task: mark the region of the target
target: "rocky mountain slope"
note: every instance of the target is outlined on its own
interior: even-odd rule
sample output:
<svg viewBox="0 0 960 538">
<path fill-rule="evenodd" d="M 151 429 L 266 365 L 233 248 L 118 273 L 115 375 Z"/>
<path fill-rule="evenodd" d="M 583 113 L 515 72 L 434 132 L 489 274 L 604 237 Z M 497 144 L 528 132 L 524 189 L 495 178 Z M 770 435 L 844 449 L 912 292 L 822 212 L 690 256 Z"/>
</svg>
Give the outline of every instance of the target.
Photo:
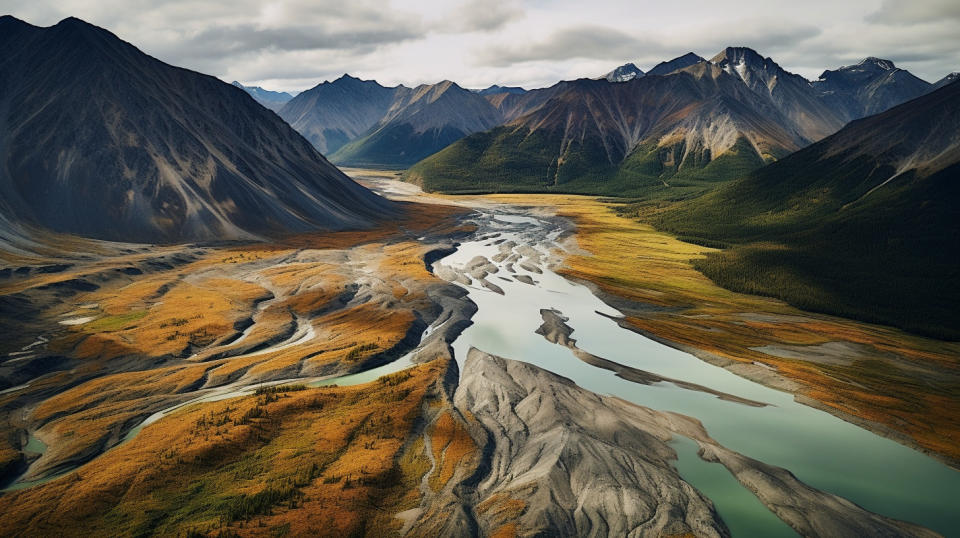
<svg viewBox="0 0 960 538">
<path fill-rule="evenodd" d="M 688 203 L 662 218 L 662 225 L 683 235 L 738 245 L 713 256 L 701 266 L 714 279 L 733 288 L 777 295 L 800 306 L 894 325 L 946 338 L 959 338 L 956 303 L 960 298 L 960 253 L 956 240 L 960 233 L 955 204 L 960 192 L 960 82 L 956 82 L 880 114 L 852 122 L 835 134 L 714 193 Z"/>
<path fill-rule="evenodd" d="M 168 242 L 244 238 L 321 229 L 338 229 L 367 226 L 389 209 L 389 204 L 343 175 L 282 120 L 256 103 L 246 92 L 212 77 L 170 66 L 147 55 L 107 31 L 71 17 L 54 26 L 42 29 L 8 16 L 0 19 L 0 46 L 6 52 L 0 63 L 0 189 L 3 212 L 8 220 L 96 238 L 146 242 Z"/>
<path fill-rule="evenodd" d="M 811 85 L 820 93 L 825 103 L 832 109 L 836 111 L 847 121 L 878 113 L 927 93 L 933 89 L 933 85 L 914 76 L 910 72 L 896 67 L 892 61 L 870 57 L 855 65 L 841 67 L 835 70 L 827 70 Z"/>
<path fill-rule="evenodd" d="M 249 87 L 243 85 L 237 81 L 231 82 L 231 84 L 244 90 L 248 93 L 258 102 L 267 108 L 276 112 L 280 110 L 285 104 L 293 98 L 291 94 L 284 92 L 271 91 L 258 86 Z"/>
<path fill-rule="evenodd" d="M 844 125 L 844 120 L 840 115 L 818 99 L 818 94 L 803 77 L 786 71 L 770 58 L 762 56 L 752 49 L 741 47 L 728 47 L 711 59 L 711 63 L 717 66 L 730 75 L 739 79 L 748 87 L 762 97 L 766 103 L 770 104 L 790 120 L 789 128 L 799 136 L 808 141 L 816 141 L 834 132 Z"/>
</svg>

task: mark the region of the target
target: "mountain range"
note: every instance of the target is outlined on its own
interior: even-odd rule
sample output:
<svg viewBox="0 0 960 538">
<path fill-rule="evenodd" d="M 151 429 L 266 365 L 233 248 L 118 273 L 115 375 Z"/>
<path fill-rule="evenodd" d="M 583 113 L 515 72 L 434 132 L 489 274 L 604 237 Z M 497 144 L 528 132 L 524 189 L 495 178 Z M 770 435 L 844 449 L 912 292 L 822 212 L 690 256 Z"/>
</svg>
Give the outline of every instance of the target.
<svg viewBox="0 0 960 538">
<path fill-rule="evenodd" d="M 826 72 L 814 83 L 783 69 L 775 61 L 745 47 L 727 47 L 708 61 L 692 52 L 659 64 L 645 74 L 629 63 L 594 81 L 563 82 L 549 88 L 489 98 L 504 115 L 504 124 L 489 131 L 473 134 L 410 168 L 405 177 L 429 190 L 457 192 L 545 191 L 661 197 L 685 197 L 700 194 L 832 134 L 849 121 L 881 111 L 933 90 L 933 86 L 883 60 L 869 58 L 857 65 Z"/>
<path fill-rule="evenodd" d="M 706 190 L 832 134 L 850 120 L 870 115 L 928 92 L 935 87 L 886 61 L 870 57 L 857 65 L 827 71 L 814 83 L 783 69 L 775 61 L 745 47 L 728 47 L 709 60 L 691 52 L 656 65 L 646 74 L 634 64 L 626 64 L 596 80 L 565 81 L 547 88 L 529 90 L 495 85 L 483 90 L 467 90 L 449 81 L 410 88 L 404 86 L 386 87 L 346 75 L 303 92 L 283 106 L 278 113 L 336 164 L 360 166 L 411 168 L 406 177 L 429 189 L 460 192 L 545 190 L 568 192 L 665 196 L 687 196 Z M 665 83 L 656 79 L 673 77 L 683 78 Z"/>
<path fill-rule="evenodd" d="M 476 93 L 483 95 L 510 94 L 522 94 L 528 91 L 521 87 L 502 86 L 494 84 L 486 88 L 478 90 L 472 90 Z"/>
<path fill-rule="evenodd" d="M 252 96 L 255 100 L 271 110 L 278 111 L 289 101 L 294 97 L 288 92 L 280 92 L 268 90 L 258 86 L 252 86 L 250 87 L 242 85 L 239 81 L 233 81 L 231 84 L 244 90 Z"/>
<path fill-rule="evenodd" d="M 332 82 L 325 82 L 301 93 L 283 107 L 278 114 L 338 164 L 404 167 L 423 159 L 468 134 L 492 128 L 503 121 L 500 112 L 486 98 L 499 94 L 518 95 L 523 89 L 493 87 L 477 92 L 465 89 L 450 81 L 422 85 L 412 88 L 403 86 L 385 87 L 374 81 L 365 81 L 346 75 Z"/>
<path fill-rule="evenodd" d="M 390 203 L 349 179 L 276 115 L 255 102 L 246 92 L 215 78 L 165 64 L 149 56 L 105 30 L 71 17 L 49 28 L 36 27 L 8 15 L 0 18 L 0 136 L 0 235 L 8 240 L 33 226 L 101 239 L 144 242 L 171 242 L 252 238 L 313 230 L 364 227 L 392 211 Z"/>
</svg>

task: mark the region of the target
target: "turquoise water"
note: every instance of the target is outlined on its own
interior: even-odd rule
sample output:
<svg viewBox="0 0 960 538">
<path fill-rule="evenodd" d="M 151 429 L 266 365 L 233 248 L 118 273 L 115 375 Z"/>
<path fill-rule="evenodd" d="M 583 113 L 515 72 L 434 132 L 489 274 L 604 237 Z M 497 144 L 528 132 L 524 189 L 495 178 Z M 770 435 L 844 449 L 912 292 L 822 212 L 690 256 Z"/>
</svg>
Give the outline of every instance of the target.
<svg viewBox="0 0 960 538">
<path fill-rule="evenodd" d="M 761 461 L 786 468 L 807 484 L 846 498 L 876 513 L 924 525 L 946 535 L 956 535 L 960 525 L 960 472 L 917 451 L 877 435 L 824 412 L 796 403 L 791 395 L 757 384 L 685 353 L 619 327 L 616 322 L 600 314 L 620 315 L 585 288 L 546 269 L 542 274 L 528 272 L 515 265 L 514 270 L 539 282 L 536 286 L 496 278 L 511 275 L 504 269 L 489 278 L 505 291 L 503 296 L 476 285 L 466 286 L 470 297 L 480 307 L 471 326 L 454 342 L 455 354 L 460 361 L 471 347 L 500 356 L 529 362 L 575 381 L 580 386 L 597 393 L 614 395 L 650 408 L 681 413 L 701 420 L 710 435 L 724 446 Z M 709 394 L 683 389 L 668 382 L 642 386 L 578 360 L 568 348 L 552 344 L 535 332 L 542 322 L 540 308 L 558 309 L 566 317 L 580 348 L 593 354 L 618 363 L 768 404 L 764 407 L 754 407 L 719 399 Z M 519 243 L 537 241 L 549 223 L 536 221 L 515 223 L 482 221 L 478 236 L 497 231 Z M 493 258 L 499 249 L 488 241 L 463 242 L 458 252 L 436 263 L 458 268 L 478 254 Z"/>
<path fill-rule="evenodd" d="M 799 535 L 769 510 L 749 491 L 745 489 L 722 464 L 705 462 L 698 455 L 698 445 L 692 440 L 682 437 L 677 437 L 670 443 L 679 456 L 675 466 L 683 478 L 712 500 L 718 513 L 727 524 L 733 536 L 760 536 L 768 538 L 795 537 Z"/>
</svg>

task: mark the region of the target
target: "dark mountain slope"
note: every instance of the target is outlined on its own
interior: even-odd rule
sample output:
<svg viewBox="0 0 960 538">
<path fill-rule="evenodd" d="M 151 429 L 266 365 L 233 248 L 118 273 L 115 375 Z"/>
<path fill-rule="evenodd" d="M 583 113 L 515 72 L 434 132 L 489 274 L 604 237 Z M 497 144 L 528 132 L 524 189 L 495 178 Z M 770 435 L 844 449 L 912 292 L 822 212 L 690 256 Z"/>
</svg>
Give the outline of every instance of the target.
<svg viewBox="0 0 960 538">
<path fill-rule="evenodd" d="M 337 229 L 365 226 L 390 209 L 388 203 L 347 178 L 277 116 L 256 103 L 245 91 L 208 76 L 173 67 L 151 58 L 109 32 L 73 18 L 48 28 L 37 28 L 11 17 L 0 17 L 0 132 L 0 197 L 6 222 L 38 225 L 58 231 L 105 239 L 150 242 L 166 242 L 241 238 L 319 229 Z"/>
<path fill-rule="evenodd" d="M 869 57 L 857 64 L 823 72 L 818 80 L 812 83 L 813 87 L 822 94 L 822 99 L 832 108 L 840 113 L 846 121 L 882 112 L 907 101 L 925 94 L 934 89 L 932 85 L 918 78 L 907 71 L 896 67 L 892 61 Z"/>
<path fill-rule="evenodd" d="M 927 334 L 954 339 L 960 338 L 960 319 L 956 306 L 960 300 L 960 230 L 957 207 L 960 187 L 960 83 L 954 83 L 880 114 L 852 122 L 834 135 L 700 199 L 691 201 L 656 220 L 659 224 L 682 235 L 736 246 L 708 258 L 701 266 L 710 277 L 731 288 L 778 296 L 802 307 L 891 324 Z"/>
</svg>

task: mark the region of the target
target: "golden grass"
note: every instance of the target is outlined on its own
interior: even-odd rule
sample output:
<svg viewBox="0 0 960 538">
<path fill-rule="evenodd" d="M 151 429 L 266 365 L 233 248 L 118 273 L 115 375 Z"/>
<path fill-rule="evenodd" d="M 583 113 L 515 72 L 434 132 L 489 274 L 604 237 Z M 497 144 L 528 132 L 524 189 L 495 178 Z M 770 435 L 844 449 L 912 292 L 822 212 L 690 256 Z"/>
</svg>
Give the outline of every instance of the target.
<svg viewBox="0 0 960 538">
<path fill-rule="evenodd" d="M 192 251 L 193 262 L 136 276 L 113 271 L 147 257 L 182 252 L 184 247 L 158 247 L 147 253 L 110 255 L 101 260 L 79 263 L 63 273 L 33 276 L 6 283 L 0 294 L 18 292 L 55 281 L 101 272 L 119 276 L 106 281 L 98 280 L 101 289 L 78 293 L 61 302 L 52 302 L 42 316 L 57 329 L 46 349 L 52 353 L 82 359 L 76 367 L 33 383 L 29 389 L 55 394 L 37 406 L 17 428 L 43 425 L 38 434 L 52 445 L 41 464 L 54 464 L 102 445 L 145 414 L 189 398 L 189 392 L 202 383 L 213 385 L 245 375 L 267 378 L 303 371 L 305 376 L 354 371 L 372 356 L 395 347 L 409 332 L 417 309 L 430 306 L 422 290 L 436 279 L 425 270 L 422 258 L 428 248 L 413 239 L 431 230 L 447 232 L 465 210 L 446 206 L 404 204 L 404 216 L 369 231 L 305 234 L 271 244 L 253 244 Z M 385 298 L 346 309 L 338 298 L 354 283 L 358 267 L 383 280 L 389 287 Z M 311 325 L 316 337 L 298 345 L 275 351 L 261 349 L 295 327 L 298 317 Z M 0 426 L 0 436 L 9 442 L 0 449 L 0 467 L 17 461 L 15 426 L 8 415 Z M 240 343 L 222 345 L 238 336 L 238 323 L 253 316 L 255 323 Z M 95 320 L 81 325 L 56 326 L 58 319 L 95 316 Z M 142 370 L 116 374 L 114 365 Z M 276 296 L 264 309 L 253 305 L 271 297 Z"/>
<path fill-rule="evenodd" d="M 266 292 L 260 286 L 232 279 L 212 278 L 195 283 L 159 278 L 150 278 L 119 288 L 108 288 L 87 294 L 83 300 L 98 303 L 102 317 L 89 323 L 72 327 L 72 333 L 60 346 L 75 346 L 74 355 L 81 358 L 109 359 L 124 355 L 135 354 L 149 356 L 182 355 L 189 346 L 203 347 L 234 333 L 233 324 L 251 310 L 253 301 Z M 170 288 L 163 294 L 161 286 Z"/>
<path fill-rule="evenodd" d="M 463 425 L 451 416 L 450 411 L 444 411 L 433 424 L 431 434 L 431 443 L 434 459 L 437 463 L 436 468 L 428 481 L 433 491 L 438 491 L 452 479 L 456 471 L 468 456 L 475 454 L 477 450 L 477 446 Z"/>
<path fill-rule="evenodd" d="M 392 508 L 404 499 L 422 476 L 424 455 L 400 454 L 429 389 L 436 383 L 446 365 L 439 361 L 417 367 L 387 382 L 380 380 L 366 385 L 302 390 L 271 395 L 255 395 L 189 407 L 144 429 L 136 438 L 64 477 L 36 487 L 0 497 L 0 509 L 6 531 L 40 536 L 55 531 L 59 535 L 123 534 L 154 533 L 177 536 L 191 531 L 214 534 L 222 529 L 243 535 L 265 535 L 284 529 L 292 535 L 349 535 L 360 532 L 379 535 L 397 527 Z"/>
</svg>

